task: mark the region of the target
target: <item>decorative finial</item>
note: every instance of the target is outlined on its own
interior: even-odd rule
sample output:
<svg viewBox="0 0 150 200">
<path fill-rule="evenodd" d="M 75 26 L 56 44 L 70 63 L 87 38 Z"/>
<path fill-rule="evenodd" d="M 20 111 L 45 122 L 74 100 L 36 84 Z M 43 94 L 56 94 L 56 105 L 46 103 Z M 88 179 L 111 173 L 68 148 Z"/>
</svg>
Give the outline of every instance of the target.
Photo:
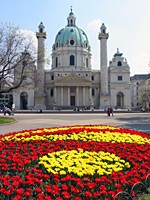
<svg viewBox="0 0 150 200">
<path fill-rule="evenodd" d="M 72 11 L 72 5 L 71 7 L 71 13 Z"/>
<path fill-rule="evenodd" d="M 119 48 L 117 48 L 117 51 L 114 55 L 114 57 L 122 57 L 123 53 L 121 53 L 119 52 Z"/>
</svg>

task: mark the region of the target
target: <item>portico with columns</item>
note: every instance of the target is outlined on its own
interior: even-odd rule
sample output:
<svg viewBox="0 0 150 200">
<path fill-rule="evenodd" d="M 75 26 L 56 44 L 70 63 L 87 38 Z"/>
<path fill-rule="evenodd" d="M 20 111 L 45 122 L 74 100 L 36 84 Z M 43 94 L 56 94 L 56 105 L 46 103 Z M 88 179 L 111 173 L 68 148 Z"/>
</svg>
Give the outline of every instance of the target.
<svg viewBox="0 0 150 200">
<path fill-rule="evenodd" d="M 66 107 L 76 106 L 79 107 L 86 107 L 90 105 L 91 93 L 91 88 L 86 86 L 59 86 L 54 88 L 56 92 L 56 96 L 54 96 L 54 99 L 58 99 L 55 102 L 57 106 Z"/>
<path fill-rule="evenodd" d="M 92 88 L 91 90 L 92 85 L 91 81 L 89 81 L 85 79 L 82 77 L 78 77 L 78 76 L 74 74 L 71 74 L 67 76 L 55 81 L 54 84 L 51 89 L 54 91 L 53 96 L 53 100 L 58 107 L 64 107 L 68 108 L 75 107 L 86 107 L 90 106 L 90 100 L 92 96 Z"/>
</svg>

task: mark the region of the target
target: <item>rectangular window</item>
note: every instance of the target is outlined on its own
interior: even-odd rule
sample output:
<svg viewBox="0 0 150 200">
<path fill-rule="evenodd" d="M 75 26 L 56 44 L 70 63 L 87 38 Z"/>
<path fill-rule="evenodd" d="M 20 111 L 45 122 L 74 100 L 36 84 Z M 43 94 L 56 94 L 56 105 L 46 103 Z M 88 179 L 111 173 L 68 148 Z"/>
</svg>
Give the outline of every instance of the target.
<svg viewBox="0 0 150 200">
<path fill-rule="evenodd" d="M 94 81 L 94 76 L 91 77 L 92 81 Z"/>
<path fill-rule="evenodd" d="M 51 80 L 54 80 L 54 75 L 52 75 L 51 78 Z"/>
<path fill-rule="evenodd" d="M 118 81 L 122 81 L 122 76 L 118 76 Z"/>
<path fill-rule="evenodd" d="M 76 87 L 72 86 L 70 88 L 70 93 L 75 93 L 76 89 Z"/>
<path fill-rule="evenodd" d="M 53 97 L 54 93 L 53 87 L 50 91 L 50 96 Z"/>
<path fill-rule="evenodd" d="M 95 91 L 93 87 L 92 90 L 92 96 L 95 96 Z"/>
</svg>

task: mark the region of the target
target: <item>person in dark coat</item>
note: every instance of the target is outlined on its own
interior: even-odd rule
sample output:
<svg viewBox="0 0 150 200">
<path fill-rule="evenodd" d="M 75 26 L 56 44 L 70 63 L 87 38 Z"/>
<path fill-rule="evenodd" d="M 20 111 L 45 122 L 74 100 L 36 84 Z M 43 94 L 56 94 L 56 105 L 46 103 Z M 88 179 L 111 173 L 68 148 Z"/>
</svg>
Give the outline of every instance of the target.
<svg viewBox="0 0 150 200">
<path fill-rule="evenodd" d="M 107 108 L 107 114 L 110 118 L 110 108 Z"/>
<path fill-rule="evenodd" d="M 112 116 L 114 116 L 113 112 L 113 108 L 111 106 L 110 110 L 110 114 L 111 112 Z"/>
</svg>

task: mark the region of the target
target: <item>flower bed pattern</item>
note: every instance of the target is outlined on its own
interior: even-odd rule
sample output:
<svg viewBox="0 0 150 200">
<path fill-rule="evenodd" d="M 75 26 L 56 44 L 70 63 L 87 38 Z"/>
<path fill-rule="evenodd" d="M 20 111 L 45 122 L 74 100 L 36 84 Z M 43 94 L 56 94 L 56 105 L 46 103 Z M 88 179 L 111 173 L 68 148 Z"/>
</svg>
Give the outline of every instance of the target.
<svg viewBox="0 0 150 200">
<path fill-rule="evenodd" d="M 0 136 L 0 199 L 3 200 L 9 198 L 14 200 L 27 199 L 32 200 L 36 199 L 41 200 L 62 200 L 66 199 L 73 200 L 81 200 L 88 199 L 95 200 L 99 199 L 104 200 L 112 200 L 118 192 L 124 191 L 129 192 L 132 186 L 137 182 L 146 180 L 146 175 L 150 173 L 150 137 L 148 134 L 131 130 L 108 126 L 96 125 L 87 125 L 85 126 L 78 126 L 55 128 L 49 128 L 33 130 L 27 130 Z"/>
</svg>

